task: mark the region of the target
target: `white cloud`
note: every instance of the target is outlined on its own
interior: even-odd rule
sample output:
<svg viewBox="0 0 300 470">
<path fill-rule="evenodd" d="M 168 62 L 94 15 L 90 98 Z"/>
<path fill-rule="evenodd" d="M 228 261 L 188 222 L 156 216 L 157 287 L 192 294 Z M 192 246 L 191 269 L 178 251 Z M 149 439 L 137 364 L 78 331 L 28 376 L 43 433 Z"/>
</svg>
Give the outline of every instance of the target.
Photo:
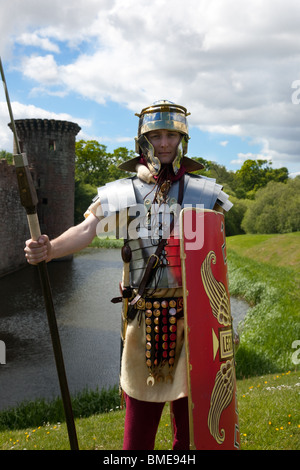
<svg viewBox="0 0 300 470">
<path fill-rule="evenodd" d="M 91 121 L 74 117 L 67 113 L 58 113 L 50 112 L 44 109 L 36 107 L 32 105 L 27 105 L 17 102 L 12 102 L 11 104 L 13 111 L 14 119 L 48 119 L 63 120 L 77 123 L 80 126 L 87 128 L 91 125 Z M 10 121 L 6 102 L 0 102 L 0 135 L 1 149 L 5 149 L 11 153 L 13 150 L 13 136 L 12 131 L 8 128 L 8 124 Z M 81 133 L 77 134 L 81 139 Z"/>
<path fill-rule="evenodd" d="M 32 92 L 36 98 L 38 93 L 59 96 L 75 93 L 104 105 L 109 100 L 119 103 L 135 112 L 159 98 L 167 98 L 185 105 L 191 113 L 190 124 L 206 132 L 224 134 L 223 147 L 231 135 L 249 138 L 261 145 L 261 156 L 272 157 L 274 164 L 299 164 L 300 147 L 299 138 L 300 127 L 299 118 L 300 105 L 292 104 L 292 94 L 297 92 L 291 85 L 300 78 L 300 32 L 299 27 L 300 3 L 296 0 L 251 0 L 242 4 L 239 0 L 172 0 L 154 0 L 150 3 L 145 0 L 88 0 L 69 1 L 54 0 L 50 3 L 33 0 L 1 0 L 1 48 L 13 58 L 13 41 L 35 47 L 35 54 L 24 54 L 20 67 L 24 76 L 32 82 Z M 66 45 L 73 54 L 62 60 L 62 50 Z"/>
<path fill-rule="evenodd" d="M 49 54 L 45 56 L 32 56 L 28 58 L 27 57 L 22 60 L 21 65 L 23 73 L 25 76 L 33 81 L 35 80 L 45 86 L 48 85 L 52 86 L 60 83 L 59 73 L 59 69 L 57 65 L 53 55 Z"/>
<path fill-rule="evenodd" d="M 52 42 L 47 38 L 40 37 L 37 33 L 23 33 L 18 37 L 16 38 L 16 42 L 23 45 L 28 46 L 33 46 L 38 47 L 44 50 L 52 52 L 59 53 L 60 51 L 58 46 Z"/>
<path fill-rule="evenodd" d="M 271 161 L 271 157 L 267 155 L 261 154 L 254 154 L 250 152 L 246 153 L 244 153 L 240 152 L 239 154 L 238 152 L 238 159 L 233 160 L 229 163 L 241 165 L 247 160 L 264 160 Z"/>
</svg>

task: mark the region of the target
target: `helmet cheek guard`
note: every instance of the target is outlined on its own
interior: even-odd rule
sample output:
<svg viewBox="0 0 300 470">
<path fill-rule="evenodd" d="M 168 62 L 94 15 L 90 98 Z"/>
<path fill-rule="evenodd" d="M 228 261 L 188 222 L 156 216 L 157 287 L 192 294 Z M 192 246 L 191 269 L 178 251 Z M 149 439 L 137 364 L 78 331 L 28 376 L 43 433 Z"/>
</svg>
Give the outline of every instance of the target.
<svg viewBox="0 0 300 470">
<path fill-rule="evenodd" d="M 141 134 L 138 138 L 135 139 L 136 143 L 136 153 L 138 153 L 142 154 L 147 163 L 147 165 L 152 175 L 156 175 L 159 173 L 161 166 L 160 160 L 155 156 L 154 148 L 153 146 L 147 138 L 145 134 Z"/>
<path fill-rule="evenodd" d="M 188 141 L 189 137 L 187 135 L 183 135 L 178 145 L 177 150 L 176 156 L 172 163 L 173 169 L 175 175 L 177 174 L 181 166 L 183 158 L 186 154 L 187 153 Z"/>
</svg>

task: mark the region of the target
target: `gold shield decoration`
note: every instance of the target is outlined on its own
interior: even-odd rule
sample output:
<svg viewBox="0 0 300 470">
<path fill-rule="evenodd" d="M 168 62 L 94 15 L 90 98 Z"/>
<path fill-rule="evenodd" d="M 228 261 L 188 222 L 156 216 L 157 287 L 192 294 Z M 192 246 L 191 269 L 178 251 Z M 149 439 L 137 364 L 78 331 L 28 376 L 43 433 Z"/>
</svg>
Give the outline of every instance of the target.
<svg viewBox="0 0 300 470">
<path fill-rule="evenodd" d="M 180 219 L 180 233 L 185 329 L 185 341 L 188 375 L 190 439 L 190 448 L 200 450 L 204 449 L 211 450 L 221 449 L 230 450 L 239 449 L 239 435 L 234 354 L 232 322 L 228 284 L 224 216 L 220 213 L 210 210 L 190 208 L 181 210 Z"/>
</svg>

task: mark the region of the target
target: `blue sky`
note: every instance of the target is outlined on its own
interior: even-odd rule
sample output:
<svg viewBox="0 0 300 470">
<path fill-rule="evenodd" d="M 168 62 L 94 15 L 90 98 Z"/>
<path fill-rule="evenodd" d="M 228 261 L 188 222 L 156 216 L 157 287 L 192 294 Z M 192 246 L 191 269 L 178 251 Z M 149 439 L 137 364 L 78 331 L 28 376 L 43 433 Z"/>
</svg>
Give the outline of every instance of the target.
<svg viewBox="0 0 300 470">
<path fill-rule="evenodd" d="M 150 3 L 145 0 L 69 0 L 48 2 L 44 0 L 0 0 L 1 54 L 15 118 L 45 118 L 64 119 L 76 122 L 82 127 L 77 139 L 97 139 L 110 150 L 123 146 L 133 151 L 138 119 L 134 114 L 158 99 L 168 99 L 184 106 L 191 112 L 189 154 L 218 162 L 230 170 L 237 170 L 247 158 L 270 160 L 274 168 L 286 166 L 291 176 L 300 173 L 300 99 L 300 32 L 299 28 L 300 4 L 295 0 L 250 0 L 246 1 L 234 0 L 154 0 Z M 12 135 L 7 127 L 8 115 L 2 89 L 0 95 L 0 149 L 12 151 Z"/>
</svg>

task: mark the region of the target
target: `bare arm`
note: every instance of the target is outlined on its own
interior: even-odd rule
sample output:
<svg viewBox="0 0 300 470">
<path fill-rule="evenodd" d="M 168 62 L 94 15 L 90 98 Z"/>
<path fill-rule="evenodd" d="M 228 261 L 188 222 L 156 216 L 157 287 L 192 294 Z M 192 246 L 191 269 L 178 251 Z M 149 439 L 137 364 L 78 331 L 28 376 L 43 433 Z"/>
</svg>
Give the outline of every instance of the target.
<svg viewBox="0 0 300 470">
<path fill-rule="evenodd" d="M 31 239 L 26 241 L 26 245 L 24 250 L 27 261 L 31 264 L 36 264 L 42 261 L 49 261 L 56 258 L 60 258 L 79 251 L 88 246 L 96 235 L 96 227 L 100 220 L 91 213 L 83 222 L 76 226 L 72 227 L 55 239 L 50 241 L 47 235 L 42 235 L 37 242 Z"/>
</svg>

